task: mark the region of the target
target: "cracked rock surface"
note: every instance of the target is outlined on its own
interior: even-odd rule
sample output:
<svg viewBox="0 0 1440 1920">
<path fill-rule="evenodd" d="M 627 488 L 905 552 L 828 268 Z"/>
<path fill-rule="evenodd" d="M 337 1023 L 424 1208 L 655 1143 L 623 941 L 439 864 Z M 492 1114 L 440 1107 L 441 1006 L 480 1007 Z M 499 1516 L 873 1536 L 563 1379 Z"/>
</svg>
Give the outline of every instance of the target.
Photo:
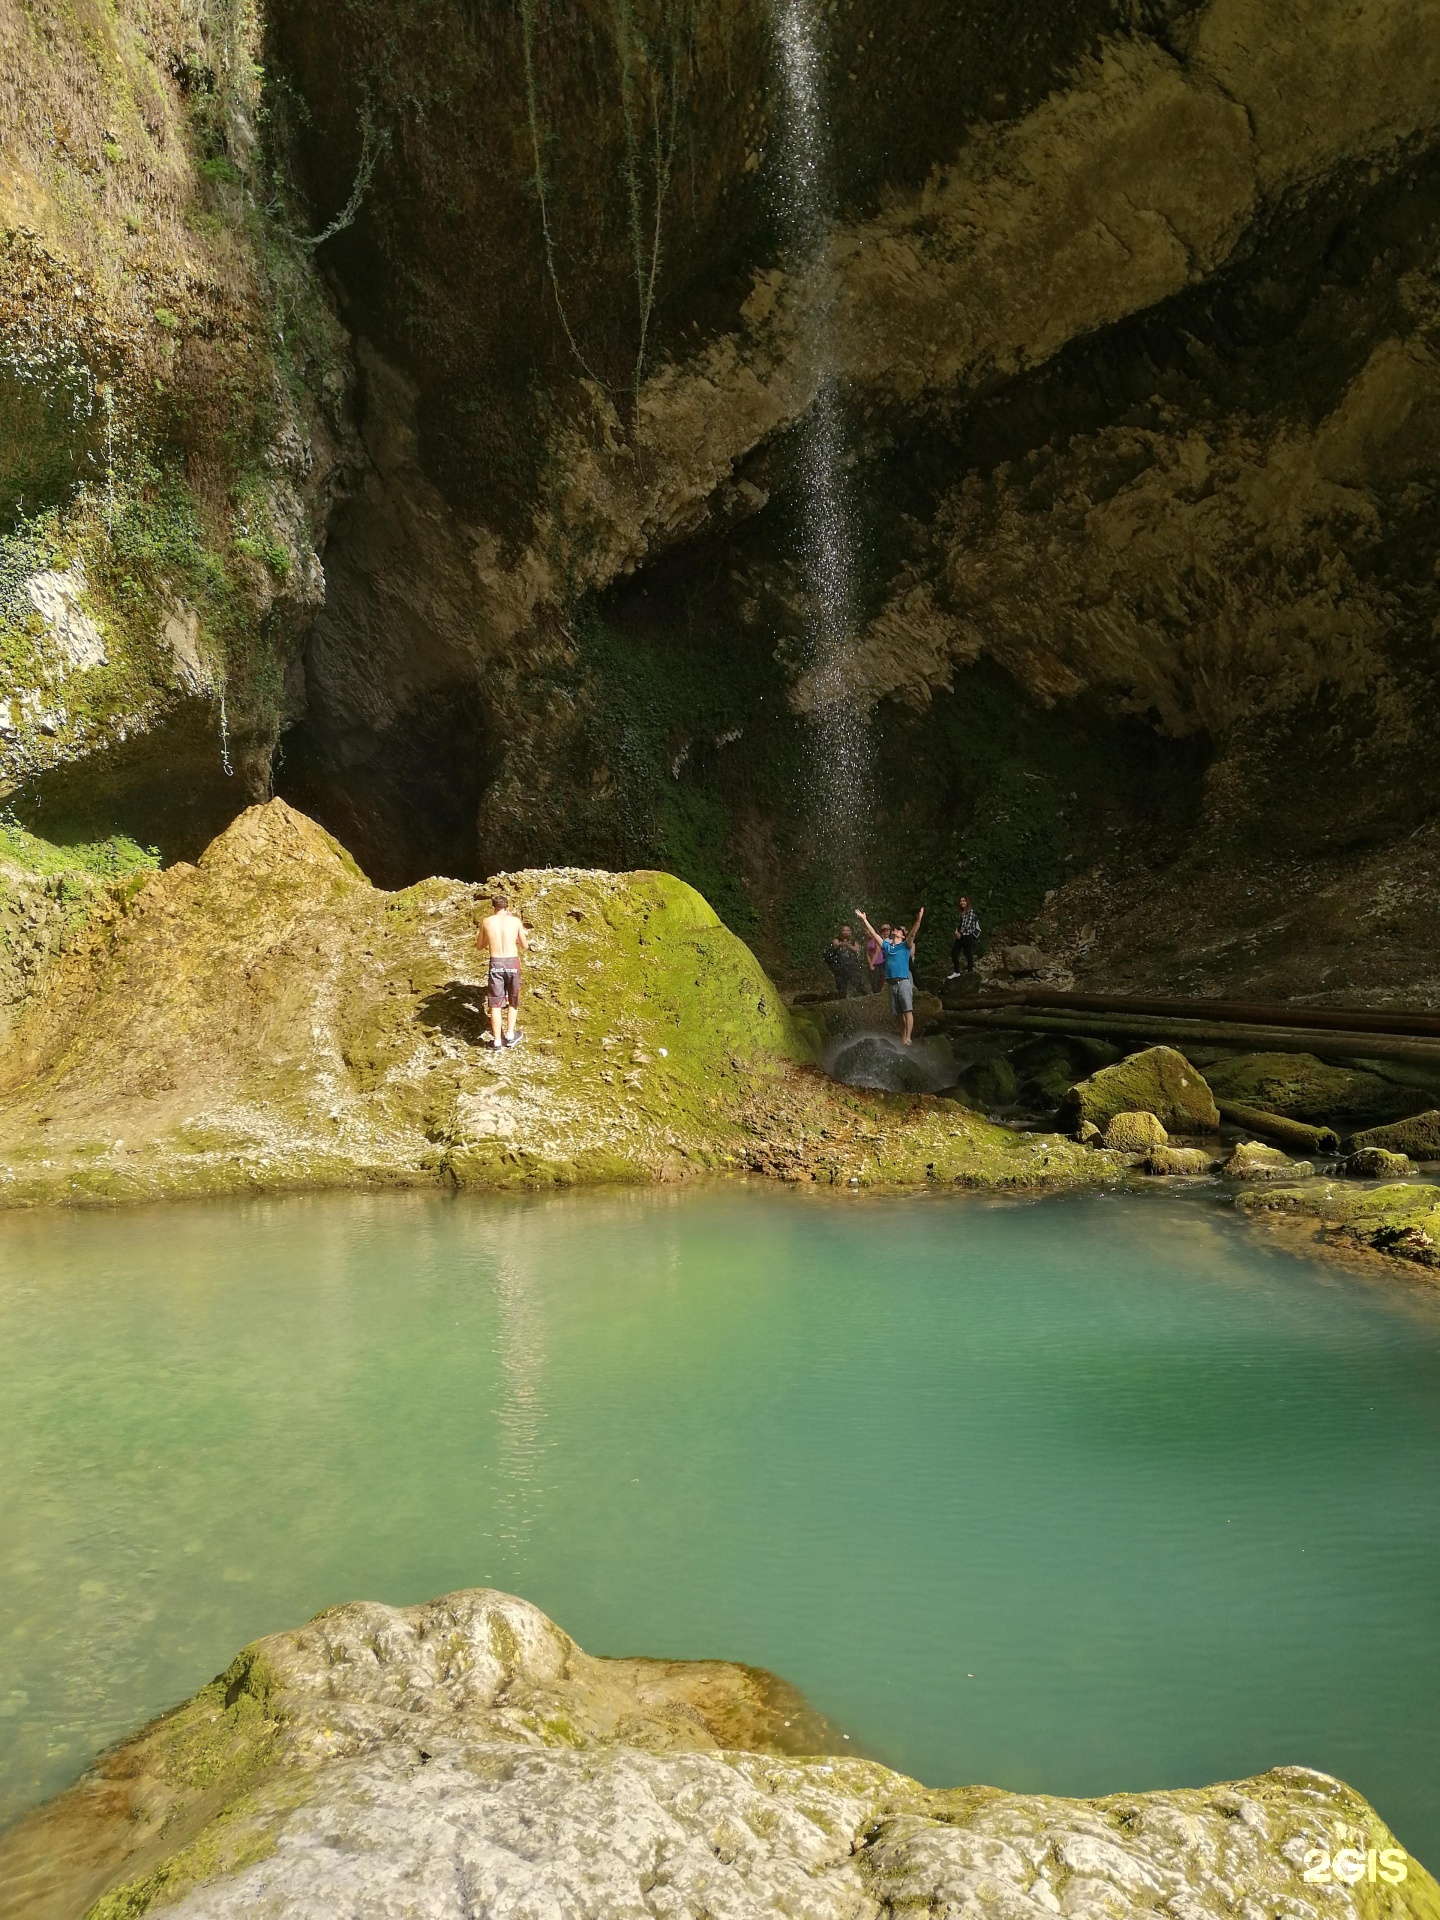
<svg viewBox="0 0 1440 1920">
<path fill-rule="evenodd" d="M 256 1642 L 209 1689 L 144 1732 L 0 1844 L 0 1911 L 55 1916 L 91 1909 L 97 1920 L 138 1913 L 157 1900 L 184 1920 L 291 1920 L 292 1916 L 618 1920 L 654 1915 L 859 1920 L 922 1913 L 1010 1920 L 1285 1916 L 1285 1920 L 1435 1920 L 1440 1891 L 1416 1861 L 1396 1884 L 1308 1886 L 1302 1877 L 1309 1853 L 1348 1844 L 1379 1859 L 1394 1840 L 1360 1796 L 1330 1777 L 1293 1765 L 1238 1784 L 1076 1801 L 972 1787 L 937 1792 L 875 1763 L 834 1752 L 843 1740 L 774 1675 L 725 1663 L 593 1659 L 528 1602 L 476 1589 L 408 1610 L 363 1603 L 333 1609 L 300 1630 Z"/>
</svg>

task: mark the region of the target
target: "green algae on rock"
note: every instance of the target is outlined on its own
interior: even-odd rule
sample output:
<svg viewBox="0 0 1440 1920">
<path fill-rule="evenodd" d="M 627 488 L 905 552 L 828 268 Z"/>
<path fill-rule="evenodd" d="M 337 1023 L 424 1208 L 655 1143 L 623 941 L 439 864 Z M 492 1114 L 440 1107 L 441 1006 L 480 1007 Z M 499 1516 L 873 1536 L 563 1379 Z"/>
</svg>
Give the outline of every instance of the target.
<svg viewBox="0 0 1440 1920">
<path fill-rule="evenodd" d="M 1228 1178 L 1249 1181 L 1278 1181 L 1310 1177 L 1314 1168 L 1307 1162 L 1293 1160 L 1278 1148 L 1254 1141 L 1238 1143 L 1220 1166 L 1220 1171 Z"/>
<path fill-rule="evenodd" d="M 1322 1910 L 1343 1920 L 1440 1920 L 1440 1890 L 1356 1792 L 1300 1765 L 1216 1787 L 1071 1800 L 973 1786 L 940 1791 L 843 1752 L 835 1731 L 776 1676 L 730 1663 L 595 1659 L 526 1601 L 482 1588 L 406 1609 L 363 1603 L 332 1608 L 301 1629 L 256 1642 L 196 1698 L 105 1757 L 87 1777 L 0 1840 L 0 1901 L 24 1878 L 33 1920 L 129 1920 L 159 1904 L 182 1920 L 263 1913 L 404 1911 L 416 1920 L 450 1920 L 514 1907 L 590 1920 L 655 1910 L 739 1914 L 802 1912 L 812 1920 L 876 1920 L 916 1909 L 951 1912 L 996 1905 L 1023 1915 L 1101 1910 L 1116 1920 L 1140 1920 L 1162 1904 L 1200 1920 L 1228 1920 L 1238 1894 L 1257 1909 L 1313 1916 L 1301 1876 L 1313 1850 L 1332 1850 L 1338 1822 L 1361 1850 L 1362 1879 L 1333 1881 Z M 1362 1876 L 1366 1851 L 1404 1870 L 1379 1900 Z"/>
<path fill-rule="evenodd" d="M 1150 1175 L 1195 1177 L 1208 1175 L 1216 1170 L 1217 1164 L 1213 1156 L 1203 1149 L 1166 1146 L 1154 1149 L 1148 1153 L 1143 1163 L 1143 1171 Z"/>
<path fill-rule="evenodd" d="M 1406 1095 L 1381 1074 L 1325 1061 L 1308 1054 L 1257 1053 L 1216 1057 L 1205 1069 L 1212 1091 L 1222 1106 L 1250 1107 L 1319 1127 L 1364 1126 L 1397 1117 Z"/>
<path fill-rule="evenodd" d="M 1167 1130 L 1153 1112 L 1141 1111 L 1121 1111 L 1112 1117 L 1104 1132 L 1104 1145 L 1108 1150 L 1126 1152 L 1143 1152 L 1167 1147 L 1169 1143 Z"/>
<path fill-rule="evenodd" d="M 1352 1152 L 1345 1161 L 1341 1171 L 1349 1178 L 1380 1178 L 1394 1180 L 1409 1174 L 1412 1170 L 1408 1156 L 1375 1147 L 1365 1147 Z"/>
<path fill-rule="evenodd" d="M 1390 1153 L 1403 1154 L 1414 1160 L 1423 1161 L 1440 1160 L 1440 1109 L 1433 1109 L 1387 1125 L 1371 1128 L 1356 1134 L 1351 1141 L 1352 1149 L 1378 1148 Z"/>
<path fill-rule="evenodd" d="M 1382 1255 L 1428 1273 L 1440 1269 L 1440 1187 L 1422 1183 L 1396 1183 L 1378 1187 L 1331 1181 L 1313 1181 L 1302 1187 L 1273 1186 L 1241 1192 L 1238 1203 L 1255 1216 L 1278 1215 L 1288 1227 L 1307 1227 L 1323 1246 Z"/>
<path fill-rule="evenodd" d="M 0 1202 L 91 1201 L 358 1184 L 547 1185 L 749 1171 L 857 1186 L 947 1183 L 1018 1187 L 1103 1177 L 1106 1171 L 1070 1144 L 996 1129 L 952 1100 L 862 1092 L 830 1082 L 814 1065 L 814 1032 L 795 1020 L 755 958 L 690 887 L 666 874 L 552 868 L 500 876 L 530 926 L 521 1048 L 497 1056 L 483 1048 L 483 965 L 474 945 L 483 891 L 438 878 L 391 895 L 377 891 L 326 832 L 278 800 L 248 810 L 192 864 L 139 875 L 112 889 L 35 986 L 0 1054 Z"/>
<path fill-rule="evenodd" d="M 1170 1131 L 1180 1133 L 1212 1133 L 1219 1127 L 1219 1115 L 1206 1080 L 1182 1054 L 1167 1046 L 1155 1046 L 1133 1054 L 1114 1066 L 1104 1067 L 1070 1089 L 1061 1105 L 1058 1122 L 1071 1131 L 1087 1121 L 1104 1130 L 1118 1114 L 1141 1111 L 1152 1113 Z"/>
</svg>

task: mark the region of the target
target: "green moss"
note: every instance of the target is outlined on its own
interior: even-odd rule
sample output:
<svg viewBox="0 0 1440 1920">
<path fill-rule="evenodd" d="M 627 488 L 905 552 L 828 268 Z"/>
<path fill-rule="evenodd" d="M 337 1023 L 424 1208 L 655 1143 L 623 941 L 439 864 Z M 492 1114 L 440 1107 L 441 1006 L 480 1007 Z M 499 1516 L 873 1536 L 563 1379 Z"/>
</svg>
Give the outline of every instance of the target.
<svg viewBox="0 0 1440 1920">
<path fill-rule="evenodd" d="M 144 849 L 122 834 L 98 842 L 61 845 L 42 839 L 0 816 L 0 858 L 36 875 L 64 875 L 73 873 L 108 879 L 151 872 L 160 866 L 157 848 Z"/>
<path fill-rule="evenodd" d="M 85 479 L 98 479 L 103 471 L 104 415 L 89 370 L 79 358 L 56 352 L 22 354 L 0 352 L 0 606 L 5 598 L 6 540 L 47 512 L 64 504 Z"/>
<path fill-rule="evenodd" d="M 88 1910 L 83 1920 L 137 1920 L 158 1901 L 170 1904 L 186 1892 L 266 1858 L 275 1849 L 271 1834 L 247 1817 L 251 1809 L 239 1805 L 215 1816 L 195 1841 L 148 1874 L 105 1893 Z"/>
<path fill-rule="evenodd" d="M 1206 1073 L 1215 1097 L 1229 1103 L 1254 1107 L 1315 1125 L 1363 1127 L 1399 1117 L 1407 1105 L 1407 1093 L 1377 1074 L 1328 1063 L 1311 1055 L 1259 1053 L 1214 1058 Z M 1417 1110 L 1427 1102 L 1424 1091 L 1416 1088 L 1409 1098 L 1409 1111 Z"/>
<path fill-rule="evenodd" d="M 1103 1068 L 1075 1086 L 1064 1097 L 1058 1123 L 1071 1131 L 1087 1120 L 1103 1130 L 1115 1115 L 1122 1112 L 1139 1111 L 1153 1113 L 1169 1131 L 1182 1133 L 1211 1133 L 1219 1127 L 1219 1117 L 1207 1081 L 1185 1057 L 1172 1048 L 1157 1046 L 1138 1052 L 1118 1064 Z"/>
</svg>

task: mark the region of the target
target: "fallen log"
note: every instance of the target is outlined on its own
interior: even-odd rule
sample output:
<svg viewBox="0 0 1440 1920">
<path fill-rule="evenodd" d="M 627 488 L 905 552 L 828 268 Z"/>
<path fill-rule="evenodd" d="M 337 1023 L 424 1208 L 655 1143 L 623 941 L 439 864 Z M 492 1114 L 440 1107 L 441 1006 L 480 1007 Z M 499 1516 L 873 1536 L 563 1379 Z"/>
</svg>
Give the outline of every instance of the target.
<svg viewBox="0 0 1440 1920">
<path fill-rule="evenodd" d="M 1257 1003 L 1090 994 L 1037 987 L 991 990 L 973 1003 L 976 1010 L 1014 1006 L 1081 1013 L 1154 1016 L 1277 1026 L 1296 1026 L 1361 1034 L 1377 1033 L 1440 1039 L 1440 1015 L 1402 1009 L 1381 1011 L 1339 1008 L 1313 1008 L 1280 1003 Z"/>
<path fill-rule="evenodd" d="M 1123 1014 L 1065 1013 L 1012 1006 L 946 1010 L 940 1026 L 1068 1035 L 1171 1045 L 1183 1053 L 1187 1045 L 1218 1046 L 1245 1052 L 1295 1052 L 1348 1061 L 1360 1053 L 1367 1058 L 1400 1060 L 1440 1068 L 1440 1040 L 1393 1033 L 1366 1033 L 1362 1046 L 1355 1045 L 1355 1036 L 1332 1030 Z"/>
<path fill-rule="evenodd" d="M 1309 1153 L 1328 1155 L 1338 1153 L 1340 1144 L 1339 1136 L 1330 1127 L 1317 1127 L 1295 1119 L 1248 1106 L 1217 1100 L 1218 1109 L 1223 1120 L 1283 1145 Z"/>
</svg>

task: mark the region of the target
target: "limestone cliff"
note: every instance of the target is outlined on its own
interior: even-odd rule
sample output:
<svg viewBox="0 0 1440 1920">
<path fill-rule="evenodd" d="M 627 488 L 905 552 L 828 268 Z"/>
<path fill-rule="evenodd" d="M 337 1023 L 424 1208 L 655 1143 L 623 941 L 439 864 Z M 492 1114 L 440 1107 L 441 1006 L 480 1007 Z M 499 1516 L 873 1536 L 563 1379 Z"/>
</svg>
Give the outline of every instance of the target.
<svg viewBox="0 0 1440 1920">
<path fill-rule="evenodd" d="M 1030 926 L 1076 970 L 1299 993 L 1421 992 L 1434 942 L 1392 886 L 1402 845 L 1409 900 L 1435 894 L 1436 421 L 1440 419 L 1440 57 L 1423 0 L 977 7 L 851 0 L 818 11 L 839 221 L 808 268 L 780 246 L 779 99 L 768 12 L 753 1 L 473 10 L 454 0 L 171 14 L 124 3 L 105 55 L 59 10 L 14 16 L 9 44 L 44 84 L 8 107 L 11 288 L 45 284 L 43 356 L 111 383 L 135 453 L 100 461 L 96 402 L 60 448 L 65 387 L 47 374 L 39 464 L 61 516 L 52 544 L 14 549 L 23 628 L 11 708 L 30 826 L 106 798 L 104 824 L 185 854 L 268 781 L 330 827 L 383 885 L 541 863 L 667 867 L 696 883 L 784 976 L 808 969 L 834 898 L 815 868 L 815 768 L 798 552 L 805 505 L 797 443 L 816 397 L 818 329 L 838 378 L 861 526 L 861 629 L 845 677 L 872 720 L 880 777 L 865 880 L 901 912 L 969 886 L 991 930 Z M 160 652 L 121 730 L 171 728 L 170 762 L 58 722 L 58 688 L 105 687 L 123 600 Z M 122 568 L 102 477 L 119 474 L 123 513 L 189 513 L 185 571 L 154 527 Z M 248 791 L 215 775 L 219 641 L 245 738 Z M 1318 957 L 1313 928 L 1348 929 Z"/>
<path fill-rule="evenodd" d="M 349 348 L 315 276 L 301 202 L 274 166 L 276 101 L 263 90 L 263 18 L 242 5 L 4 3 L 0 18 L 0 794 L 47 834 L 99 838 L 119 824 L 170 854 L 195 851 L 244 804 L 268 792 L 287 671 L 325 588 L 318 553 L 346 446 Z"/>
<path fill-rule="evenodd" d="M 538 1912 L 578 1920 L 667 1912 L 736 1916 L 793 1912 L 810 1920 L 882 1920 L 921 1912 L 1134 1919 L 1156 1913 L 1196 1920 L 1278 1911 L 1300 1920 L 1436 1920 L 1440 1890 L 1355 1792 L 1301 1765 L 1210 1788 L 1072 1801 L 974 1786 L 938 1791 L 844 1752 L 844 1740 L 774 1676 L 724 1663 L 594 1659 L 525 1601 L 480 1589 L 414 1608 L 344 1605 L 246 1649 L 210 1687 L 103 1760 L 94 1772 L 0 1841 L 0 1915 L 55 1920 L 121 1920 L 160 1906 L 179 1920 L 306 1913 L 405 1914 L 424 1920 Z M 1351 1858 L 1317 1897 L 1303 1877 L 1314 1856 L 1338 1851 L 1358 1848 L 1359 1875 L 1348 1881 Z"/>
</svg>

